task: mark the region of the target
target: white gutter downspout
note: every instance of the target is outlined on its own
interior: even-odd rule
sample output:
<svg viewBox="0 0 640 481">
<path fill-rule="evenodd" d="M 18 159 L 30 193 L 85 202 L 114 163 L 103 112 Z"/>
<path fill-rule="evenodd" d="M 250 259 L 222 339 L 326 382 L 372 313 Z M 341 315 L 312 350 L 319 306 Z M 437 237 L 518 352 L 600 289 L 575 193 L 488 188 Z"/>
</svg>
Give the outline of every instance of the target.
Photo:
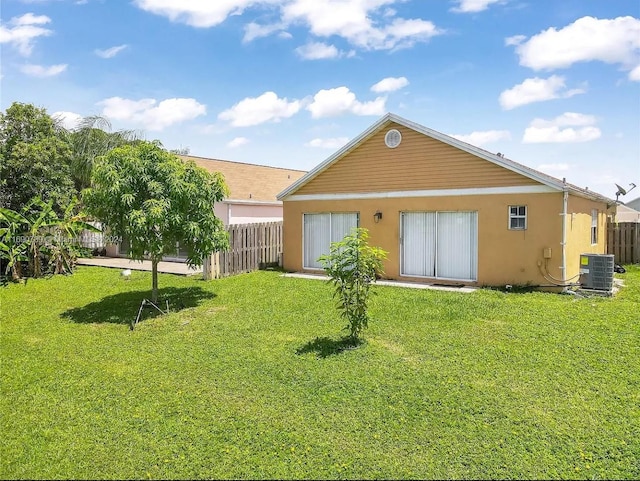
<svg viewBox="0 0 640 481">
<path fill-rule="evenodd" d="M 567 222 L 568 200 L 568 190 L 566 186 L 566 181 L 567 180 L 563 179 L 563 183 L 565 184 L 563 191 L 563 208 L 561 216 L 562 216 L 562 240 L 561 245 L 562 249 L 561 260 L 561 269 L 562 273 L 561 277 L 562 281 L 562 284 L 566 284 L 567 276 L 566 269 L 567 271 L 566 255 L 567 233 Z M 564 290 L 567 290 L 567 287 L 564 287 Z"/>
</svg>

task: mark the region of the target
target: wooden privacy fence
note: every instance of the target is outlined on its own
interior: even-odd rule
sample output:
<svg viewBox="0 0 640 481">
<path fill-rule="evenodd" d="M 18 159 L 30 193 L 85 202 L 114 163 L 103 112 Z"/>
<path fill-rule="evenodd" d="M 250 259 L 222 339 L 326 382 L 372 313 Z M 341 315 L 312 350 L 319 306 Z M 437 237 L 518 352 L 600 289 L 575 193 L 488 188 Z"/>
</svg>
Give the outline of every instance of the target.
<svg viewBox="0 0 640 481">
<path fill-rule="evenodd" d="M 282 221 L 276 222 L 231 225 L 227 227 L 229 235 L 229 250 L 215 253 L 205 260 L 203 268 L 205 279 L 219 278 L 230 275 L 254 271 L 269 265 L 279 265 L 281 261 L 282 246 Z"/>
<path fill-rule="evenodd" d="M 607 252 L 614 255 L 616 264 L 627 264 L 640 263 L 640 223 L 630 222 L 622 223 L 607 223 Z"/>
</svg>

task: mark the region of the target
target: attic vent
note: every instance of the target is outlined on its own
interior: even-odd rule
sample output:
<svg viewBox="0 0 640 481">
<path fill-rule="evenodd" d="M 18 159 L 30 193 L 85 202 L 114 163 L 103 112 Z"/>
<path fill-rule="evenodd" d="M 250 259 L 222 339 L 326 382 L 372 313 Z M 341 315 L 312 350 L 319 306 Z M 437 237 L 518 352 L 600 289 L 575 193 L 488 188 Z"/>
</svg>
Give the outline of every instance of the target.
<svg viewBox="0 0 640 481">
<path fill-rule="evenodd" d="M 395 148 L 399 146 L 401 142 L 402 138 L 401 134 L 397 129 L 392 129 L 387 132 L 385 136 L 385 145 L 390 148 Z"/>
</svg>

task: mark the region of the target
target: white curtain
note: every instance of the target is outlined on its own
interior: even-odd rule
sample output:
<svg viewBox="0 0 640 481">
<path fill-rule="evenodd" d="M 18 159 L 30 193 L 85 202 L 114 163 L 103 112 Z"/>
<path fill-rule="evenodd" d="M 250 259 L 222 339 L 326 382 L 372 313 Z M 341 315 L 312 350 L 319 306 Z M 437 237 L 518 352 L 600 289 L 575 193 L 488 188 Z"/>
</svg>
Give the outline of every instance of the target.
<svg viewBox="0 0 640 481">
<path fill-rule="evenodd" d="M 409 212 L 402 214 L 401 225 L 402 246 L 401 251 L 401 274 L 408 276 L 431 277 L 447 279 L 473 280 L 477 279 L 477 212 Z"/>
<path fill-rule="evenodd" d="M 438 212 L 437 217 L 438 230 L 437 235 L 437 271 L 436 276 L 440 278 L 472 280 L 477 278 L 477 212 Z"/>
<path fill-rule="evenodd" d="M 351 229 L 358 226 L 358 213 L 323 213 L 321 214 L 304 214 L 303 223 L 304 234 L 303 241 L 303 268 L 323 268 L 317 259 L 322 255 L 329 254 L 330 243 L 342 240 L 346 234 L 350 233 Z"/>
<path fill-rule="evenodd" d="M 402 260 L 401 271 L 402 275 L 429 277 L 435 277 L 436 233 L 436 212 L 418 212 L 416 213 L 402 213 Z"/>
</svg>

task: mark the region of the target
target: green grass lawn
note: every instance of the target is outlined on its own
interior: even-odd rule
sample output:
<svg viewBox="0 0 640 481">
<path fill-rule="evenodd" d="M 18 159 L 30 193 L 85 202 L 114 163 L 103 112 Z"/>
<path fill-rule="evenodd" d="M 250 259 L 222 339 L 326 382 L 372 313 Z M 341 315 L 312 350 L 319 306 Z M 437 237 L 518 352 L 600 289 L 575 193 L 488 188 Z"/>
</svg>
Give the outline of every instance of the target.
<svg viewBox="0 0 640 481">
<path fill-rule="evenodd" d="M 277 272 L 256 272 L 213 282 L 161 274 L 159 283 L 175 312 L 166 316 L 145 318 L 132 332 L 128 324 L 151 287 L 150 273 L 135 272 L 128 282 L 116 270 L 82 267 L 72 276 L 35 280 L 1 289 L 1 429 L 0 478 L 357 478 L 640 478 L 640 268 L 632 267 L 622 276 L 628 285 L 615 299 L 575 297 L 540 293 L 517 294 L 486 290 L 465 294 L 376 286 L 365 344 L 354 350 L 341 350 L 342 323 L 333 307 L 331 286 L 317 281 L 281 277 Z"/>
</svg>

